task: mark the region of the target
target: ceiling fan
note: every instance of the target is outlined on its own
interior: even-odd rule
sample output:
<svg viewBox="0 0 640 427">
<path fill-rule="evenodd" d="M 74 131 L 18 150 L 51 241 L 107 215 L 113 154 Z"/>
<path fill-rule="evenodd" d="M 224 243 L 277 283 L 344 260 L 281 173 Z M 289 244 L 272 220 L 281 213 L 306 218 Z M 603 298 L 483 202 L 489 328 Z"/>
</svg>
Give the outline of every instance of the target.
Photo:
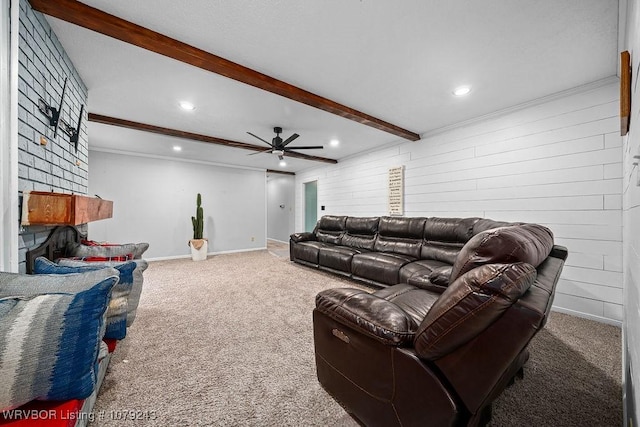
<svg viewBox="0 0 640 427">
<path fill-rule="evenodd" d="M 296 133 L 295 133 L 284 140 L 280 137 L 280 133 L 282 133 L 282 127 L 274 127 L 274 131 L 276 134 L 271 143 L 250 132 L 247 132 L 248 134 L 270 146 L 269 149 L 251 154 L 257 154 L 266 152 L 270 152 L 278 156 L 281 161 L 286 152 L 296 152 L 293 150 L 310 149 L 323 149 L 323 146 L 305 146 L 287 147 L 290 143 L 300 136 Z"/>
</svg>

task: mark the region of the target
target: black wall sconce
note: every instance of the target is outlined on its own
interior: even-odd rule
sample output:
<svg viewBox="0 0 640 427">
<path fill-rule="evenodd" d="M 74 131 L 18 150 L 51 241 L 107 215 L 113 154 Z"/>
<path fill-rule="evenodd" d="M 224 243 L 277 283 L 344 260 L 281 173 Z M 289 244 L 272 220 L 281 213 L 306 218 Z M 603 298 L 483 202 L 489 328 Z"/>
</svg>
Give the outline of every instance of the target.
<svg viewBox="0 0 640 427">
<path fill-rule="evenodd" d="M 38 102 L 38 109 L 43 115 L 49 119 L 49 125 L 54 127 L 54 139 L 57 135 L 58 129 L 62 123 L 62 131 L 69 136 L 70 142 L 74 144 L 74 147 L 77 153 L 79 139 L 79 135 L 84 111 L 84 105 L 81 105 L 81 108 L 76 127 L 72 126 L 60 117 L 64 101 L 67 85 L 68 78 L 65 78 L 62 94 L 58 108 L 48 105 L 41 97 Z"/>
</svg>

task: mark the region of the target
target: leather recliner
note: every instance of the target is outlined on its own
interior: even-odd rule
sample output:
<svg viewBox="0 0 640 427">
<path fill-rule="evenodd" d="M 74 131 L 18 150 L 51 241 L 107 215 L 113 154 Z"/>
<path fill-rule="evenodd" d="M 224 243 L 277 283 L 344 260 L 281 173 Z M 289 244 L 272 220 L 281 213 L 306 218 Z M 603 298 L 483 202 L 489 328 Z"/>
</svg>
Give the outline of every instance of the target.
<svg viewBox="0 0 640 427">
<path fill-rule="evenodd" d="M 429 426 L 482 425 L 490 419 L 491 403 L 522 370 L 529 356 L 527 345 L 533 337 L 544 325 L 551 307 L 556 285 L 567 255 L 566 248 L 553 245 L 553 236 L 547 228 L 532 223 L 480 231 L 464 245 L 455 258 L 448 285 L 441 294 L 439 289 L 423 289 L 406 283 L 387 287 L 372 293 L 357 289 L 332 289 L 318 293 L 313 317 L 317 375 L 322 386 L 343 405 L 352 416 L 367 426 Z"/>
</svg>

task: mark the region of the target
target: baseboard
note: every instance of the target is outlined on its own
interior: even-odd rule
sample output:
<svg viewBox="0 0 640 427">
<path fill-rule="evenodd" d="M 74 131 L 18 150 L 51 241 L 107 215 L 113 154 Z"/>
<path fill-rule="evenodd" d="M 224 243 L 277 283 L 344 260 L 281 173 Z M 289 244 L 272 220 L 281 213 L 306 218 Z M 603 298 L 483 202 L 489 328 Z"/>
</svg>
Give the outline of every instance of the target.
<svg viewBox="0 0 640 427">
<path fill-rule="evenodd" d="M 596 321 L 602 323 L 608 324 L 619 327 L 622 327 L 622 322 L 617 320 L 607 318 L 586 313 L 584 313 L 564 308 L 560 307 L 552 306 L 551 310 L 554 311 L 579 317 L 587 319 Z"/>
<path fill-rule="evenodd" d="M 248 252 L 259 251 L 268 249 L 265 247 L 261 247 L 259 248 L 242 249 L 234 250 L 222 251 L 212 252 L 208 252 L 207 255 L 208 256 L 227 254 Z M 159 261 L 179 259 L 190 259 L 192 255 L 181 255 L 173 256 L 159 257 L 145 258 L 145 260 L 149 262 L 152 261 Z"/>
<path fill-rule="evenodd" d="M 626 427 L 634 427 L 638 425 L 635 404 L 635 393 L 633 379 L 633 368 L 630 359 L 629 353 L 627 348 L 623 349 L 626 362 L 626 367 L 624 368 L 623 389 L 623 410 L 624 416 L 623 425 Z M 625 364 L 623 361 L 623 367 Z"/>
<path fill-rule="evenodd" d="M 266 239 L 272 241 L 285 244 L 289 244 L 289 241 L 284 241 L 272 238 L 268 238 Z"/>
</svg>

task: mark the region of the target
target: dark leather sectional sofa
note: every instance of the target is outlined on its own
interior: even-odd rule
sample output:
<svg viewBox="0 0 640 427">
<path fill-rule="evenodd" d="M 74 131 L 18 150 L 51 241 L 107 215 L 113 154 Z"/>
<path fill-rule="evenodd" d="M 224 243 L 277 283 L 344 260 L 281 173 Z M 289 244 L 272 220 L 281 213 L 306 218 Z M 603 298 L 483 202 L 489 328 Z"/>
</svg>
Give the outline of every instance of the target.
<svg viewBox="0 0 640 427">
<path fill-rule="evenodd" d="M 296 262 L 347 276 L 373 285 L 384 286 L 406 283 L 420 287 L 444 289 L 448 283 L 448 278 L 457 255 L 464 245 L 475 235 L 486 230 L 512 224 L 479 218 L 431 218 L 322 216 L 313 232 L 292 234 L 290 242 L 290 259 Z"/>
<path fill-rule="evenodd" d="M 366 426 L 430 426 L 483 425 L 490 420 L 492 401 L 523 372 L 523 367 L 529 356 L 528 344 L 546 322 L 553 300 L 555 289 L 567 255 L 566 248 L 554 244 L 551 230 L 537 224 L 505 223 L 476 218 L 361 218 L 325 215 L 312 233 L 298 233 L 291 236 L 290 253 L 292 261 L 336 272 L 383 288 L 373 292 L 346 288 L 326 290 L 317 295 L 313 316 L 317 374 L 320 382 L 354 417 Z"/>
</svg>

